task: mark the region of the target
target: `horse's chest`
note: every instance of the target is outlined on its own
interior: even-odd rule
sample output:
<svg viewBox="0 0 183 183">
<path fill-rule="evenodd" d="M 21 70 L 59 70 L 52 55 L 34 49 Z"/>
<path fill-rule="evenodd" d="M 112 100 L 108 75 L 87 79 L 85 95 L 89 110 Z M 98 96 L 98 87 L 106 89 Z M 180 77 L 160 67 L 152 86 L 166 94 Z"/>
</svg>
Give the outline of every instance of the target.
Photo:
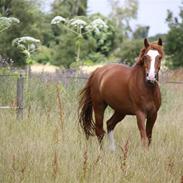
<svg viewBox="0 0 183 183">
<path fill-rule="evenodd" d="M 150 95 L 149 93 L 142 93 L 144 94 L 140 94 L 139 96 L 136 96 L 136 100 L 135 104 L 137 108 L 141 108 L 142 110 L 147 112 L 156 111 L 159 109 L 160 105 L 160 97 L 158 95 L 154 94 L 154 93 Z"/>
</svg>

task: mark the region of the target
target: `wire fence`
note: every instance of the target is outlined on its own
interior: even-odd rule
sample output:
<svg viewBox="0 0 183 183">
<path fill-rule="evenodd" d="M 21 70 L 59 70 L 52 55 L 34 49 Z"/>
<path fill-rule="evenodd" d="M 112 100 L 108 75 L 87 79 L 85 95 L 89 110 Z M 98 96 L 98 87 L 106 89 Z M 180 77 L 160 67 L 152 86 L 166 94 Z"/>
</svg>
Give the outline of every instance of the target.
<svg viewBox="0 0 183 183">
<path fill-rule="evenodd" d="M 10 105 L 6 104 L 5 105 L 3 101 L 0 101 L 4 104 L 0 104 L 0 109 L 16 109 L 17 115 L 17 119 L 23 119 L 23 112 L 24 104 L 23 106 L 24 100 L 24 96 L 23 98 L 24 90 L 24 77 L 21 75 L 18 76 L 17 74 L 1 74 L 0 77 L 1 79 L 5 79 L 1 82 L 1 84 L 3 83 L 7 86 L 4 91 L 2 89 L 1 92 L 6 93 L 8 94 L 8 90 L 12 90 L 10 91 L 17 94 L 15 94 L 16 96 L 16 100 L 15 104 Z M 15 77 L 16 81 L 16 85 L 17 86 L 13 87 L 12 83 L 9 83 L 5 80 L 10 77 Z M 4 94 L 3 97 L 0 98 L 3 99 L 5 95 Z M 3 78 L 5 77 L 6 79 Z M 7 88 L 8 87 L 10 88 Z M 16 91 L 13 91 L 14 90 Z"/>
<path fill-rule="evenodd" d="M 24 102 L 25 102 L 24 98 L 26 94 L 24 91 L 25 90 L 24 88 L 26 75 L 18 74 L 0 74 L 0 82 L 5 84 L 4 85 L 5 89 L 3 91 L 2 88 L 4 87 L 1 87 L 0 92 L 4 93 L 6 92 L 6 94 L 5 95 L 1 95 L 4 97 L 4 96 L 15 98 L 15 100 L 16 100 L 14 105 L 9 105 L 2 102 L 3 100 L 0 101 L 0 109 L 15 109 L 16 111 L 17 120 L 18 119 L 23 119 L 23 112 L 25 107 Z M 36 74 L 32 74 L 32 77 L 41 79 L 42 80 L 48 82 L 50 81 L 59 82 L 63 84 L 71 84 L 71 80 L 74 82 L 82 82 L 80 81 L 86 82 L 89 77 L 89 74 L 85 74 L 81 73 L 79 74 L 74 72 L 70 72 L 69 70 L 69 72 L 50 74 L 46 73 Z M 179 85 L 183 84 L 183 81 L 179 81 L 169 80 L 166 78 L 166 74 L 164 74 L 161 79 L 160 84 L 175 84 Z M 14 80 L 13 84 L 17 86 L 11 86 L 12 84 L 11 82 L 4 82 L 8 79 L 6 78 L 13 78 Z M 11 92 L 15 92 L 14 93 L 10 95 L 12 96 L 6 96 L 10 93 L 7 92 L 8 89 L 5 87 L 9 87 L 9 90 L 12 90 Z M 1 96 L 0 94 L 0 99 L 3 99 Z"/>
</svg>

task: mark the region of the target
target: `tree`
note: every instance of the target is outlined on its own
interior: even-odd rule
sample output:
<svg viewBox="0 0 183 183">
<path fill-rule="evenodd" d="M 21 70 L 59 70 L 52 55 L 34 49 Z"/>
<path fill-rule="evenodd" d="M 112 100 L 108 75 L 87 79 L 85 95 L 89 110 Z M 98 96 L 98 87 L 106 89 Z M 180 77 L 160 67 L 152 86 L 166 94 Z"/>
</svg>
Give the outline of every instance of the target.
<svg viewBox="0 0 183 183">
<path fill-rule="evenodd" d="M 63 65 L 67 67 L 69 67 L 71 63 L 75 61 L 76 54 L 75 56 L 76 45 L 72 43 L 76 42 L 75 41 L 75 35 L 74 35 L 66 30 L 63 26 L 52 26 L 52 32 L 54 36 L 51 41 L 50 48 L 54 48 L 52 64 L 59 65 Z M 87 7 L 87 0 L 55 0 L 52 5 L 51 15 L 53 19 L 54 16 L 61 16 L 65 18 L 71 19 L 78 16 L 84 16 L 86 15 Z M 83 50 L 87 50 L 87 46 L 85 44 L 85 47 L 82 47 Z"/>
<path fill-rule="evenodd" d="M 119 59 L 120 57 L 120 62 L 131 66 L 132 65 L 135 63 L 135 60 L 138 56 L 142 47 L 143 47 L 143 40 L 141 39 L 138 39 L 134 40 L 128 40 L 124 41 L 123 45 L 122 43 L 119 49 L 115 54 Z"/>
<path fill-rule="evenodd" d="M 151 27 L 147 26 L 144 26 L 138 25 L 136 29 L 133 34 L 133 38 L 136 39 L 140 39 L 148 37 L 149 28 Z"/>
<path fill-rule="evenodd" d="M 15 64 L 21 65 L 25 64 L 26 59 L 24 54 L 20 53 L 15 47 L 12 47 L 12 40 L 13 40 L 18 37 L 27 36 L 33 36 L 36 38 L 42 39 L 43 38 L 40 29 L 41 31 L 41 26 L 43 21 L 42 16 L 43 18 L 43 14 L 39 9 L 39 1 L 33 0 L 15 0 L 17 1 L 11 0 L 2 0 L 4 1 L 0 1 L 0 14 L 4 16 L 11 17 L 15 17 L 19 19 L 20 23 L 17 25 L 11 26 L 7 31 L 0 33 L 0 54 L 4 57 L 8 58 L 12 58 L 14 60 Z"/>
<path fill-rule="evenodd" d="M 69 51 L 71 51 L 71 46 L 75 45 L 76 49 L 76 59 L 73 58 L 75 57 L 71 57 L 73 61 L 76 60 L 78 65 L 81 60 L 80 58 L 84 59 L 88 59 L 89 57 L 89 60 L 93 58 L 95 62 L 97 57 L 98 59 L 101 55 L 102 54 L 106 56 L 109 54 L 113 47 L 115 34 L 114 28 L 111 21 L 105 17 L 99 14 L 94 14 L 94 15 L 86 17 L 77 17 L 70 19 L 59 16 L 54 17 L 52 21 L 51 20 L 51 25 L 60 24 L 61 27 L 65 27 L 68 31 L 73 36 L 72 41 L 66 43 L 69 44 Z M 63 64 L 68 67 L 70 63 L 67 57 L 67 63 Z M 58 52 L 57 56 L 59 56 L 62 52 L 60 48 L 60 52 Z M 58 60 L 62 60 L 62 64 L 63 62 L 63 57 Z M 94 56 L 94 52 L 96 53 L 100 53 L 100 54 L 95 54 Z M 69 52 L 69 57 L 71 54 L 71 52 Z M 61 40 L 61 45 L 59 46 L 62 46 L 62 42 Z M 63 51 L 66 52 L 65 48 Z M 80 57 L 81 55 L 82 53 L 82 57 Z M 66 39 L 65 37 L 62 38 Z"/>
<path fill-rule="evenodd" d="M 86 15 L 87 7 L 87 0 L 55 0 L 52 5 L 52 9 L 53 15 L 54 16 L 60 15 L 64 17 L 71 18 L 74 16 L 81 16 Z"/>
<path fill-rule="evenodd" d="M 120 0 L 110 0 L 110 3 L 112 7 L 112 12 L 110 16 L 112 19 L 116 24 L 119 29 L 121 29 L 122 33 L 122 35 L 125 37 L 130 35 L 128 34 L 132 32 L 132 30 L 130 25 L 130 21 L 136 18 L 137 16 L 138 5 L 138 1 L 136 0 L 125 0 L 123 4 Z"/>
<path fill-rule="evenodd" d="M 166 18 L 166 20 L 168 24 L 170 29 L 166 37 L 165 51 L 168 56 L 168 60 L 167 65 L 173 68 L 182 67 L 183 67 L 183 59 L 182 61 L 183 55 L 183 17 L 183 6 L 180 10 L 179 17 L 174 17 L 172 12 L 168 10 L 167 20 Z"/>
</svg>

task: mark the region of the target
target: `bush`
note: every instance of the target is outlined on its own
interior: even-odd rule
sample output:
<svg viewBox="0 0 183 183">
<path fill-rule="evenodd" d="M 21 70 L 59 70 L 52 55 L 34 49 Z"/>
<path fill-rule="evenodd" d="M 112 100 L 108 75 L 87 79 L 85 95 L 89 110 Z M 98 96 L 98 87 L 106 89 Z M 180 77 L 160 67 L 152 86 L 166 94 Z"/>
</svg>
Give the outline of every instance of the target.
<svg viewBox="0 0 183 183">
<path fill-rule="evenodd" d="M 105 61 L 106 57 L 102 54 L 99 52 L 94 52 L 90 53 L 87 57 L 86 61 L 89 60 L 93 62 L 94 63 L 100 63 Z"/>
<path fill-rule="evenodd" d="M 60 31 L 56 30 L 57 34 L 55 34 L 55 39 L 50 46 L 53 50 L 53 59 L 52 64 L 57 65 L 62 65 L 67 68 L 74 65 L 76 65 L 79 63 L 72 63 L 76 61 L 78 41 L 80 43 L 81 49 L 80 56 L 80 60 L 89 60 L 93 62 L 100 62 L 104 60 L 105 56 L 107 56 L 114 50 L 115 44 L 116 35 L 115 30 L 116 29 L 112 22 L 107 18 L 99 14 L 95 14 L 88 17 L 78 17 L 81 19 L 91 22 L 99 18 L 100 18 L 106 22 L 107 26 L 107 28 L 98 32 L 96 31 L 91 31 L 87 32 L 88 30 L 83 30 L 83 34 L 81 38 L 80 38 L 74 34 L 66 30 L 64 27 L 60 26 Z M 53 33 L 55 30 L 53 25 Z M 88 34 L 84 34 L 84 33 L 88 32 L 86 33 Z"/>
<path fill-rule="evenodd" d="M 53 50 L 50 48 L 43 46 L 42 45 L 39 49 L 39 51 L 35 54 L 37 55 L 34 55 L 33 59 L 38 63 L 46 64 L 47 63 L 51 63 L 53 59 Z"/>
<path fill-rule="evenodd" d="M 123 44 L 121 46 L 114 54 L 116 57 L 120 58 L 121 62 L 128 65 L 133 65 L 135 61 L 135 58 L 138 57 L 139 54 L 141 49 L 143 46 L 143 40 L 132 40 L 134 41 L 129 41 L 123 42 Z"/>
<path fill-rule="evenodd" d="M 167 60 L 168 60 L 167 64 L 170 68 L 174 68 L 183 67 L 183 59 L 182 61 L 183 55 L 183 31 L 182 27 L 178 27 L 173 27 L 169 32 L 166 37 L 165 51 L 168 56 Z"/>
</svg>

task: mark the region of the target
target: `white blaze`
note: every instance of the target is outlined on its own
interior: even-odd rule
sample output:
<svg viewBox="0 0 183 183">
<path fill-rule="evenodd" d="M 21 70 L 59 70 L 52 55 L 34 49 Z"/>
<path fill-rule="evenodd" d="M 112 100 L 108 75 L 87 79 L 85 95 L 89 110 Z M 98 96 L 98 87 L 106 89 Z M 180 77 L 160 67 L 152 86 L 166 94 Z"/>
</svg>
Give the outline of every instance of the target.
<svg viewBox="0 0 183 183">
<path fill-rule="evenodd" d="M 109 141 L 109 148 L 111 151 L 115 151 L 116 148 L 113 134 L 113 130 L 108 133 Z"/>
<path fill-rule="evenodd" d="M 149 73 L 149 79 L 151 80 L 155 80 L 155 59 L 157 55 L 158 57 L 159 53 L 157 50 L 149 50 L 147 53 L 148 56 L 150 56 L 151 60 L 150 68 Z"/>
</svg>

